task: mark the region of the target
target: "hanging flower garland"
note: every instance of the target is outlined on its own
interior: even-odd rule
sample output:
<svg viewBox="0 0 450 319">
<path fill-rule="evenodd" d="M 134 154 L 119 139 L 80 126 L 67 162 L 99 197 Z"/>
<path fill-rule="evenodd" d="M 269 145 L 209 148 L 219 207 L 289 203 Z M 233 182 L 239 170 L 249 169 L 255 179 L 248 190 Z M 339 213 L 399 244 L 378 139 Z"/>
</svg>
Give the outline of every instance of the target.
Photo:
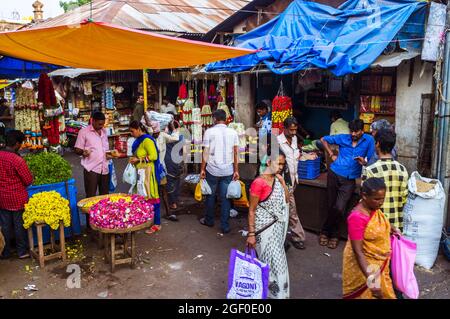
<svg viewBox="0 0 450 319">
<path fill-rule="evenodd" d="M 283 130 L 283 123 L 285 119 L 293 115 L 292 102 L 291 98 L 285 95 L 282 81 L 277 95 L 274 99 L 272 103 L 272 134 L 280 134 Z M 276 130 L 273 129 L 278 129 L 278 133 Z"/>
</svg>

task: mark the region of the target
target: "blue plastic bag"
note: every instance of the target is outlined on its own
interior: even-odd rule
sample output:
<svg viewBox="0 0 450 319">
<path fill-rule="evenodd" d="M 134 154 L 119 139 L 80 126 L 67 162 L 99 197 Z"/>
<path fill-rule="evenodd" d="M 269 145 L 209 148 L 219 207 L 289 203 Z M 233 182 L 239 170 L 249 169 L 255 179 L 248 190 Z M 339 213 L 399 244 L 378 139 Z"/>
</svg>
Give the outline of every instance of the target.
<svg viewBox="0 0 450 319">
<path fill-rule="evenodd" d="M 266 264 L 258 260 L 254 249 L 246 250 L 245 253 L 232 249 L 230 257 L 228 280 L 228 286 L 227 299 L 267 299 L 269 282 L 269 265 Z"/>
<path fill-rule="evenodd" d="M 110 160 L 109 163 L 109 190 L 110 192 L 114 192 L 117 186 L 117 177 L 115 168 L 114 164 L 112 160 Z"/>
</svg>

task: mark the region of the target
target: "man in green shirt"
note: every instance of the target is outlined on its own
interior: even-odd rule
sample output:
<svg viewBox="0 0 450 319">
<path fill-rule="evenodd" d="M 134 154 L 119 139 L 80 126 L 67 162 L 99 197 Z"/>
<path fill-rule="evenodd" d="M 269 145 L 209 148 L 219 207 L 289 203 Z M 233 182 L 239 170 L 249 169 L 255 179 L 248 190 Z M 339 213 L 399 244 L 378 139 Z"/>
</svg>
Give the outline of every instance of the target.
<svg viewBox="0 0 450 319">
<path fill-rule="evenodd" d="M 342 116 L 341 112 L 337 111 L 338 110 L 333 110 L 330 115 L 330 118 L 332 123 L 330 127 L 330 136 L 342 134 L 350 134 L 350 131 L 348 126 L 348 122 L 343 119 Z M 311 144 L 303 147 L 302 150 L 305 151 L 311 151 L 324 150 L 322 142 L 319 140 L 314 140 Z"/>
<path fill-rule="evenodd" d="M 139 95 L 136 103 L 134 107 L 133 116 L 133 120 L 140 122 L 144 114 L 144 99 L 143 95 Z"/>
<path fill-rule="evenodd" d="M 342 118 L 342 114 L 338 111 L 332 111 L 331 115 L 330 116 L 332 123 L 330 127 L 330 136 L 334 135 L 345 134 L 350 134 L 349 126 L 348 125 L 349 123 Z"/>
</svg>

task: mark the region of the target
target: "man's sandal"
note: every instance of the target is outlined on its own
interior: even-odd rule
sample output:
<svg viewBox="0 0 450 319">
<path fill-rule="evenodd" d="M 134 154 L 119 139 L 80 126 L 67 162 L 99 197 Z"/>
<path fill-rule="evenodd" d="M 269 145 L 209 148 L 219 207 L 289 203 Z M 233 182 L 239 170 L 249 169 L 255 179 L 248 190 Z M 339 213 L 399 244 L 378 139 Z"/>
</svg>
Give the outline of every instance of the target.
<svg viewBox="0 0 450 319">
<path fill-rule="evenodd" d="M 328 247 L 330 249 L 336 249 L 338 245 L 339 241 L 339 239 L 337 238 L 331 238 L 328 242 L 327 248 Z"/>
<path fill-rule="evenodd" d="M 178 221 L 178 219 L 176 215 L 174 214 L 172 214 L 166 217 L 166 218 L 171 221 L 175 221 L 174 222 Z"/>
<path fill-rule="evenodd" d="M 329 238 L 325 235 L 324 234 L 320 234 L 319 239 L 319 245 L 323 246 L 327 246 L 329 242 Z"/>
</svg>

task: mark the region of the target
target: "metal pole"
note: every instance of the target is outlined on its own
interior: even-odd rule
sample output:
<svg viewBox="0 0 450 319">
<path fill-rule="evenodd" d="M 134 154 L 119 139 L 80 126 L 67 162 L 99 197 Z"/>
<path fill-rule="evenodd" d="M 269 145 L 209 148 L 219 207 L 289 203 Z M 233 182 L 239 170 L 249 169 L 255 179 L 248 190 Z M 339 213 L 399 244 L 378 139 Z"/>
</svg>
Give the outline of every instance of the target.
<svg viewBox="0 0 450 319">
<path fill-rule="evenodd" d="M 450 88 L 450 34 L 446 31 L 445 42 L 444 61 L 442 77 L 443 90 L 442 95 L 439 111 L 439 138 L 438 161 L 438 172 L 437 176 L 440 181 L 444 186 L 445 180 L 447 164 L 448 138 L 449 116 L 449 106 L 447 102 L 450 98 L 449 96 Z M 447 11 L 446 28 L 450 27 L 450 1 L 447 7 Z"/>
</svg>

